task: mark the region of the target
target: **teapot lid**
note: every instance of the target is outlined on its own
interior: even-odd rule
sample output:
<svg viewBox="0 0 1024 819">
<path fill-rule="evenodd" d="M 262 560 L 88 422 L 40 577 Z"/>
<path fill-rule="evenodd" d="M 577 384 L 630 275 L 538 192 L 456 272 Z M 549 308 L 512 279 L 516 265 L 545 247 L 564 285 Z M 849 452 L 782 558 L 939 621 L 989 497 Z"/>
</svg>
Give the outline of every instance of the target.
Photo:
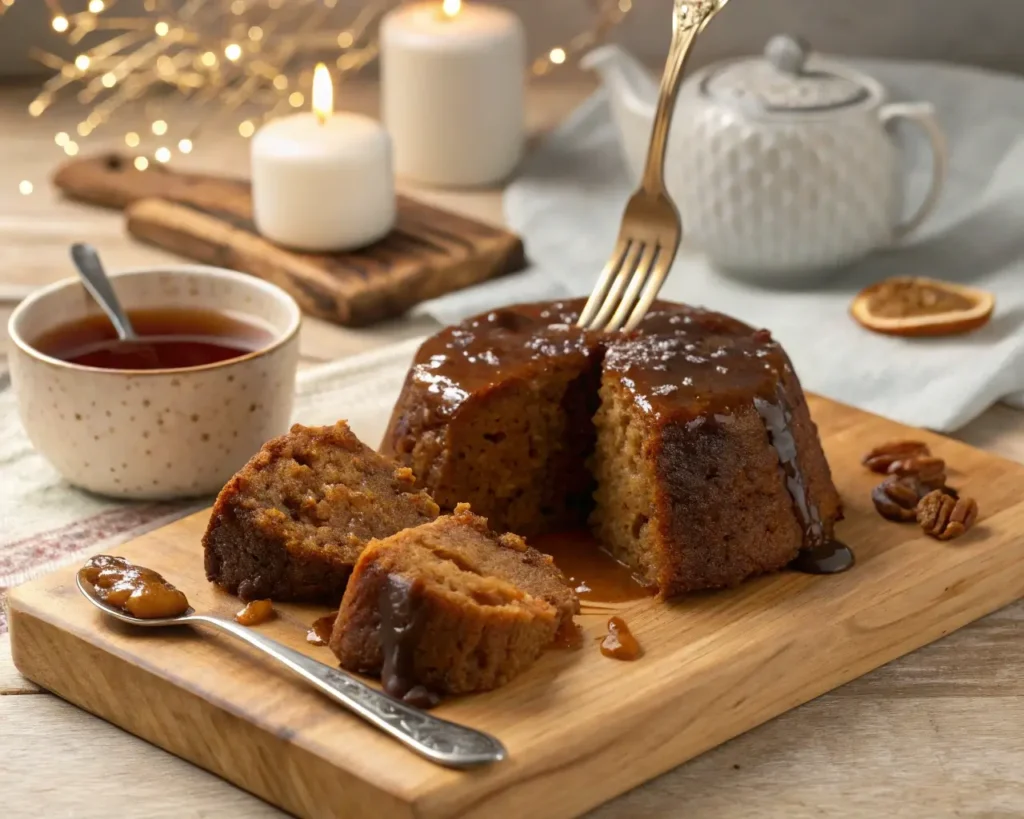
<svg viewBox="0 0 1024 819">
<path fill-rule="evenodd" d="M 702 93 L 721 101 L 736 104 L 762 112 L 819 112 L 833 110 L 856 104 L 871 96 L 870 90 L 850 77 L 806 66 L 811 49 L 806 43 L 796 38 L 780 35 L 771 39 L 765 48 L 764 57 L 734 62 L 706 76 L 702 85 Z"/>
</svg>

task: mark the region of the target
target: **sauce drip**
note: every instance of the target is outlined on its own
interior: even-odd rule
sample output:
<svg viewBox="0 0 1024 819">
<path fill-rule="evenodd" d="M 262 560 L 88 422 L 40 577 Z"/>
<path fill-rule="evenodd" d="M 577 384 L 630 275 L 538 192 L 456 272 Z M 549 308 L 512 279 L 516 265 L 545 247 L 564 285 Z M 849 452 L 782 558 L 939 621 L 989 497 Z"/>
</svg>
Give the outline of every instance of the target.
<svg viewBox="0 0 1024 819">
<path fill-rule="evenodd" d="M 560 626 L 555 636 L 552 647 L 559 649 L 576 650 L 580 649 L 583 644 L 583 633 L 581 628 L 570 619 L 566 619 Z"/>
<path fill-rule="evenodd" d="M 643 651 L 639 643 L 622 618 L 615 616 L 609 619 L 607 626 L 608 633 L 602 640 L 600 648 L 601 652 L 604 656 L 623 661 L 634 661 L 642 656 Z"/>
<path fill-rule="evenodd" d="M 83 577 L 94 587 L 96 595 L 104 602 L 140 619 L 172 618 L 183 614 L 190 608 L 185 595 L 153 570 L 132 564 L 123 557 L 100 555 L 90 559 L 82 569 Z"/>
<path fill-rule="evenodd" d="M 423 624 L 421 602 L 422 580 L 409 580 L 399 575 L 391 574 L 382 585 L 378 601 L 380 617 L 380 639 L 383 655 L 381 678 L 384 689 L 388 694 L 416 707 L 430 708 L 438 704 L 440 696 L 415 682 L 415 651 Z"/>
<path fill-rule="evenodd" d="M 547 534 L 530 539 L 529 543 L 540 551 L 553 556 L 556 565 L 563 573 L 582 601 L 623 602 L 640 599 L 653 595 L 653 590 L 641 585 L 632 574 L 629 568 L 620 563 L 604 550 L 589 531 L 580 529 L 567 532 Z"/>
<path fill-rule="evenodd" d="M 781 385 L 777 389 L 776 403 L 755 397 L 754 404 L 765 426 L 771 444 L 775 449 L 786 476 L 786 486 L 793 503 L 794 510 L 803 527 L 803 547 L 789 566 L 795 570 L 812 574 L 831 574 L 844 571 L 852 567 L 855 561 L 853 552 L 845 545 L 826 537 L 818 508 L 810 498 L 806 480 L 798 460 L 796 441 L 791 429 L 792 411 Z"/>
<path fill-rule="evenodd" d="M 334 612 L 314 621 L 307 633 L 306 639 L 309 644 L 316 646 L 324 646 L 328 645 L 333 629 L 334 624 L 338 616 L 338 612 Z"/>
<path fill-rule="evenodd" d="M 131 370 L 178 369 L 212 364 L 240 357 L 267 346 L 274 338 L 268 329 L 226 314 L 208 310 L 176 308 L 128 310 L 129 319 L 141 339 L 132 343 L 119 340 L 112 325 L 105 315 L 90 316 L 59 326 L 36 339 L 32 345 L 44 354 L 71 363 L 104 369 Z"/>
<path fill-rule="evenodd" d="M 802 550 L 790 564 L 790 568 L 809 574 L 834 574 L 844 572 L 853 566 L 855 562 L 855 556 L 851 549 L 842 543 L 832 540 L 817 546 Z"/>
<path fill-rule="evenodd" d="M 271 619 L 275 616 L 275 611 L 271 600 L 267 599 L 249 601 L 243 608 L 235 614 L 234 619 L 240 624 L 246 626 L 254 626 L 259 625 Z"/>
<path fill-rule="evenodd" d="M 797 444 L 791 429 L 792 411 L 781 385 L 777 391 L 777 403 L 758 398 L 754 398 L 754 405 L 762 420 L 768 433 L 770 442 L 777 454 L 780 463 L 786 475 L 786 485 L 804 532 L 804 548 L 812 548 L 822 544 L 825 539 L 819 511 L 809 496 L 806 481 L 798 460 Z"/>
</svg>

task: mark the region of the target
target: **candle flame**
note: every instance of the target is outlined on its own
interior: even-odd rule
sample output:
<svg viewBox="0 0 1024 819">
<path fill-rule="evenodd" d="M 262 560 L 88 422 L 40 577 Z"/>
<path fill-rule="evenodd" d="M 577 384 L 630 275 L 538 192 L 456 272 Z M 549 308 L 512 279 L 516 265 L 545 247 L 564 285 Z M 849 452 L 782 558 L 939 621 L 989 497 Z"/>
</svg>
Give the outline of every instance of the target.
<svg viewBox="0 0 1024 819">
<path fill-rule="evenodd" d="M 445 15 L 450 18 L 455 17 L 460 12 L 462 3 L 461 0 L 443 0 L 442 8 Z"/>
<path fill-rule="evenodd" d="M 312 110 L 321 124 L 325 123 L 327 119 L 333 111 L 333 88 L 331 76 L 324 63 L 318 63 L 315 68 L 312 85 Z"/>
</svg>

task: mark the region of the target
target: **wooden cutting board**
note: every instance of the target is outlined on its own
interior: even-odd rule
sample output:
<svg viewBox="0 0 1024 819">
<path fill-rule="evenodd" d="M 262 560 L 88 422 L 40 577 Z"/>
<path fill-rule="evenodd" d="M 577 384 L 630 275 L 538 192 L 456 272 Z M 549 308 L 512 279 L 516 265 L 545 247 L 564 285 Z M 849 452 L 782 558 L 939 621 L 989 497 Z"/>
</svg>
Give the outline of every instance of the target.
<svg viewBox="0 0 1024 819">
<path fill-rule="evenodd" d="M 89 203 L 126 210 L 128 231 L 136 238 L 203 263 L 243 271 L 275 283 L 291 294 L 307 314 L 348 326 L 366 325 L 402 314 L 416 304 L 524 268 L 524 248 L 518 236 L 505 230 L 400 195 L 396 228 L 386 237 L 368 248 L 344 253 L 314 254 L 289 250 L 261 238 L 253 222 L 249 182 L 209 175 L 179 173 L 159 164 L 140 172 L 122 155 L 106 155 L 71 161 L 58 169 L 53 182 L 66 196 Z"/>
<path fill-rule="evenodd" d="M 843 575 L 819 577 L 786 572 L 757 579 L 731 591 L 696 594 L 667 605 L 648 599 L 623 605 L 620 611 L 647 651 L 635 664 L 606 659 L 595 648 L 609 613 L 586 608 L 579 620 L 588 635 L 582 651 L 549 651 L 534 667 L 502 690 L 443 703 L 438 714 L 495 733 L 509 748 L 509 759 L 487 769 L 461 773 L 437 767 L 419 758 L 222 636 L 183 629 L 154 635 L 107 621 L 77 594 L 70 567 L 11 591 L 9 601 L 14 663 L 30 680 L 128 730 L 294 813 L 306 817 L 440 818 L 565 817 L 579 814 L 747 730 L 1024 596 L 1024 467 L 927 432 L 915 431 L 824 399 L 810 399 L 847 513 L 838 533 L 857 553 L 857 566 Z M 883 440 L 911 436 L 925 440 L 952 466 L 951 483 L 979 501 L 982 521 L 962 539 L 945 544 L 922 535 L 917 525 L 888 523 L 875 513 L 868 494 L 879 478 L 858 465 L 864 449 Z M 204 579 L 199 541 L 208 513 L 200 513 L 125 545 L 117 552 L 159 571 L 185 590 L 198 610 L 228 616 L 239 607 L 235 599 L 211 587 Z M 324 609 L 281 604 L 280 618 L 260 630 L 327 663 L 333 659 L 327 649 L 305 645 L 306 628 Z M 372 441 L 379 430 L 356 424 L 356 431 Z"/>
</svg>

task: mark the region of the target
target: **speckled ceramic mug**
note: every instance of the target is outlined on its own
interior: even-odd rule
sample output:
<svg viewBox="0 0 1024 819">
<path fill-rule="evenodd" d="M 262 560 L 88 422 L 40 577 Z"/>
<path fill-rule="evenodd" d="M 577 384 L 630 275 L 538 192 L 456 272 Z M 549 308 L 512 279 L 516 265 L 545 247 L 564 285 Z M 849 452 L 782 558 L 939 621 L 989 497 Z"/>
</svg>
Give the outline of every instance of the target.
<svg viewBox="0 0 1024 819">
<path fill-rule="evenodd" d="M 99 494 L 136 499 L 165 499 L 213 494 L 269 439 L 288 430 L 292 409 L 301 316 L 295 301 L 280 288 L 251 276 L 210 266 L 181 266 L 128 271 L 110 278 L 126 310 L 153 308 L 215 309 L 267 328 L 272 340 L 256 351 L 219 363 L 188 368 L 157 370 L 107 370 L 68 363 L 34 350 L 33 342 L 55 328 L 101 312 L 77 278 L 66 279 L 32 294 L 16 308 L 8 325 L 12 341 L 11 374 L 22 421 L 32 443 L 70 483 Z"/>
</svg>

